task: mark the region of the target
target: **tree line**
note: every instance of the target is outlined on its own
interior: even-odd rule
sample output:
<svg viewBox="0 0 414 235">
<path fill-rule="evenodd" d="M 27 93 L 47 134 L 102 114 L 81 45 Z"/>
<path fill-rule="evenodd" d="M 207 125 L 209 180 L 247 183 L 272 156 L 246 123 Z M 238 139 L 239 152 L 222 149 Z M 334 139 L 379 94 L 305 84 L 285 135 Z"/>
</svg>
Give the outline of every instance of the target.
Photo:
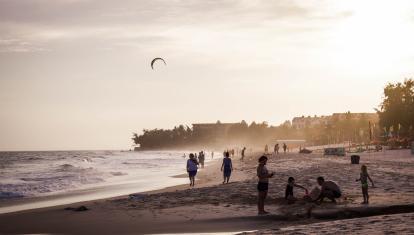
<svg viewBox="0 0 414 235">
<path fill-rule="evenodd" d="M 301 139 L 306 140 L 307 145 L 322 145 L 340 143 L 347 141 L 358 143 L 386 142 L 389 138 L 398 138 L 407 141 L 413 140 L 414 136 L 414 80 L 408 79 L 401 83 L 388 83 L 384 89 L 384 96 L 382 101 L 377 110 L 379 121 L 372 120 L 363 114 L 356 116 L 348 111 L 340 118 L 337 116 L 331 116 L 328 122 L 315 125 L 307 125 L 303 128 L 294 128 L 289 121 L 277 126 L 272 126 L 265 122 L 258 123 L 254 122 L 249 124 L 244 121 L 232 124 L 225 132 L 218 131 L 222 124 L 218 121 L 213 128 L 204 130 L 196 130 L 185 125 L 181 125 L 177 126 L 172 129 L 144 129 L 142 134 L 134 133 L 132 139 L 134 143 L 144 149 L 183 148 L 187 147 L 218 148 L 249 146 L 263 146 L 266 144 L 272 144 L 281 139 Z"/>
<path fill-rule="evenodd" d="M 278 126 L 270 126 L 265 122 L 260 123 L 252 122 L 250 125 L 243 121 L 234 124 L 223 134 L 218 135 L 214 130 L 208 131 L 196 131 L 192 128 L 182 125 L 177 126 L 172 129 L 156 129 L 150 130 L 144 129 L 142 134 L 133 133 L 132 141 L 143 149 L 183 148 L 187 147 L 218 148 L 249 146 L 259 146 L 263 147 L 266 144 L 274 144 L 277 140 L 296 139 L 306 140 L 307 145 L 321 145 L 339 143 L 344 141 L 363 142 L 368 142 L 370 139 L 369 127 L 368 125 L 369 121 L 363 116 L 358 119 L 351 118 L 352 114 L 348 112 L 344 120 L 334 119 L 327 125 L 322 124 L 298 129 L 295 128 L 288 122 Z M 374 132 L 375 124 L 370 131 Z"/>
</svg>

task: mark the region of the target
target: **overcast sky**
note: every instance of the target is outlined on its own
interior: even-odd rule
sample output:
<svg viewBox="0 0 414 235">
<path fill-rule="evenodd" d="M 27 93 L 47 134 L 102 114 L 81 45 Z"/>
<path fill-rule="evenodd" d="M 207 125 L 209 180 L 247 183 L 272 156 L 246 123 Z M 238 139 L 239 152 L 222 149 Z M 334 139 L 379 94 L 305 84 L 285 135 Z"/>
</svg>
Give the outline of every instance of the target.
<svg viewBox="0 0 414 235">
<path fill-rule="evenodd" d="M 380 102 L 383 88 L 387 82 L 396 82 L 414 76 L 414 1 L 270 1 L 240 0 L 210 1 L 150 0 L 146 1 L 72 0 L 0 0 L 0 150 L 130 149 L 132 132 L 140 133 L 143 128 L 171 128 L 175 125 L 202 122 L 267 121 L 274 126 L 300 115 L 324 115 L 336 112 L 373 112 Z M 164 57 L 168 66 L 157 63 L 153 71 L 149 65 L 153 57 Z"/>
</svg>

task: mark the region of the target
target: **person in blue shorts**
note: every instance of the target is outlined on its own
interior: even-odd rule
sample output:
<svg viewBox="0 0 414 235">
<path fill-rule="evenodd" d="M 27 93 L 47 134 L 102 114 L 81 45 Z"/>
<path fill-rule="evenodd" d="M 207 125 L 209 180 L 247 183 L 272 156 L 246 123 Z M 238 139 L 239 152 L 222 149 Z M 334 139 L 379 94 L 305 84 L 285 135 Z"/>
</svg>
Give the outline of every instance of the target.
<svg viewBox="0 0 414 235">
<path fill-rule="evenodd" d="M 222 173 L 223 171 L 223 184 L 228 183 L 229 183 L 229 178 L 230 180 L 231 173 L 233 169 L 232 165 L 232 161 L 231 161 L 229 152 L 226 152 L 225 155 L 224 159 L 223 157 L 223 162 L 221 168 Z"/>
</svg>

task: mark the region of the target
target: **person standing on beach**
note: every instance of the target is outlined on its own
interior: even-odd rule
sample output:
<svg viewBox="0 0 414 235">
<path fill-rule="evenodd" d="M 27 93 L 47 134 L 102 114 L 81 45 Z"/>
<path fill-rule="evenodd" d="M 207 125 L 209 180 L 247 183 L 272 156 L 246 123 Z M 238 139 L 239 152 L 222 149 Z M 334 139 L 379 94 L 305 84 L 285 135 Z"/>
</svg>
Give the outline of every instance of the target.
<svg viewBox="0 0 414 235">
<path fill-rule="evenodd" d="M 201 164 L 201 168 L 205 168 L 204 167 L 205 156 L 203 151 L 199 152 L 199 158 L 198 156 L 199 162 Z"/>
<path fill-rule="evenodd" d="M 224 159 L 223 157 L 223 162 L 221 168 L 222 173 L 223 171 L 223 184 L 228 183 L 231 175 L 232 169 L 233 171 L 232 163 L 229 152 L 226 152 L 225 157 Z"/>
<path fill-rule="evenodd" d="M 212 151 L 211 154 L 211 159 L 215 158 L 214 157 L 214 151 Z"/>
<path fill-rule="evenodd" d="M 286 143 L 283 143 L 283 149 L 285 154 L 286 154 L 287 148 L 287 147 Z"/>
<path fill-rule="evenodd" d="M 268 145 L 266 143 L 265 147 L 265 151 L 264 151 L 266 155 L 268 152 Z"/>
<path fill-rule="evenodd" d="M 194 154 L 192 153 L 190 153 L 189 158 L 187 161 L 187 163 L 186 168 L 189 176 L 190 182 L 190 186 L 194 187 L 195 179 L 196 173 L 197 175 L 198 165 L 199 163 L 197 161 Z"/>
<path fill-rule="evenodd" d="M 355 181 L 361 181 L 361 187 L 363 196 L 363 200 L 365 200 L 360 204 L 369 204 L 368 184 L 368 180 L 371 182 L 372 186 L 373 187 L 374 187 L 374 183 L 367 171 L 367 169 L 366 165 L 362 165 L 361 168 L 360 178 Z"/>
<path fill-rule="evenodd" d="M 264 155 L 259 158 L 259 164 L 257 168 L 258 186 L 257 184 L 258 194 L 258 215 L 262 215 L 270 213 L 264 210 L 264 203 L 267 196 L 268 190 L 268 186 L 269 178 L 273 177 L 274 173 L 269 174 L 266 165 L 268 158 Z"/>
<path fill-rule="evenodd" d="M 241 161 L 243 161 L 244 160 L 246 147 L 243 147 L 242 151 L 241 152 Z"/>
<path fill-rule="evenodd" d="M 279 152 L 279 145 L 277 142 L 274 147 L 274 153 L 276 156 Z"/>
</svg>

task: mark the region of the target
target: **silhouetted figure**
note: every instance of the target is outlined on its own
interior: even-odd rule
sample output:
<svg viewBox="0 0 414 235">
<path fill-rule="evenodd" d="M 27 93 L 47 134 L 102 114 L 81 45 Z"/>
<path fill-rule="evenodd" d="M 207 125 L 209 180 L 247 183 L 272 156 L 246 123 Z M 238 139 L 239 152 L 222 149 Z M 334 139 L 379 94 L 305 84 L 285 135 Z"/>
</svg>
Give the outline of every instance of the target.
<svg viewBox="0 0 414 235">
<path fill-rule="evenodd" d="M 276 156 L 279 152 L 279 144 L 277 144 L 279 143 L 275 144 L 274 149 L 274 153 Z"/>
<path fill-rule="evenodd" d="M 288 184 L 286 185 L 285 196 L 285 200 L 287 200 L 289 204 L 293 203 L 297 200 L 295 199 L 293 191 L 294 187 L 297 187 L 302 189 L 305 190 L 305 191 L 306 196 L 308 194 L 308 190 L 304 187 L 295 183 L 295 179 L 293 177 L 289 177 L 288 180 Z"/>
<path fill-rule="evenodd" d="M 373 187 L 374 187 L 374 183 L 367 171 L 367 169 L 366 165 L 362 165 L 361 168 L 360 178 L 355 181 L 361 181 L 361 187 L 364 201 L 360 204 L 369 204 L 368 183 L 368 179 L 371 182 L 372 186 Z"/>
<path fill-rule="evenodd" d="M 230 153 L 229 155 L 228 151 L 223 159 L 223 162 L 221 168 L 222 173 L 223 171 L 223 184 L 225 183 L 229 183 L 229 180 L 231 175 L 232 169 L 233 171 L 232 162 L 230 157 Z"/>
<path fill-rule="evenodd" d="M 283 143 L 283 148 L 285 154 L 287 150 L 287 146 L 286 143 Z"/>
<path fill-rule="evenodd" d="M 243 161 L 245 156 L 246 147 L 243 147 L 243 148 L 241 152 L 241 161 Z"/>
<path fill-rule="evenodd" d="M 197 175 L 198 165 L 199 163 L 197 161 L 194 154 L 192 153 L 190 153 L 189 158 L 187 161 L 187 163 L 186 167 L 189 177 L 190 182 L 190 186 L 194 187 L 195 179 L 196 173 Z"/>
<path fill-rule="evenodd" d="M 321 187 L 321 191 L 317 199 L 313 201 L 317 201 L 322 202 L 325 197 L 326 197 L 332 201 L 332 202 L 336 202 L 336 200 L 334 199 L 340 198 L 342 194 L 340 188 L 335 182 L 331 181 L 325 181 L 323 177 L 318 177 L 317 180 L 318 183 Z"/>
<path fill-rule="evenodd" d="M 202 151 L 200 152 L 199 153 L 199 158 L 198 156 L 199 162 L 201 164 L 201 168 L 204 168 L 205 156 L 203 151 Z"/>
<path fill-rule="evenodd" d="M 264 151 L 266 155 L 268 152 L 268 145 L 266 143 L 265 147 L 265 151 Z"/>
<path fill-rule="evenodd" d="M 267 196 L 268 190 L 268 186 L 269 178 L 273 177 L 274 173 L 269 174 L 266 165 L 268 158 L 264 155 L 259 158 L 259 164 L 257 168 L 258 183 L 257 187 L 258 191 L 258 214 L 261 215 L 270 213 L 266 211 L 264 209 L 264 203 Z"/>
<path fill-rule="evenodd" d="M 215 158 L 214 157 L 214 151 L 212 151 L 211 154 L 211 159 Z"/>
</svg>

